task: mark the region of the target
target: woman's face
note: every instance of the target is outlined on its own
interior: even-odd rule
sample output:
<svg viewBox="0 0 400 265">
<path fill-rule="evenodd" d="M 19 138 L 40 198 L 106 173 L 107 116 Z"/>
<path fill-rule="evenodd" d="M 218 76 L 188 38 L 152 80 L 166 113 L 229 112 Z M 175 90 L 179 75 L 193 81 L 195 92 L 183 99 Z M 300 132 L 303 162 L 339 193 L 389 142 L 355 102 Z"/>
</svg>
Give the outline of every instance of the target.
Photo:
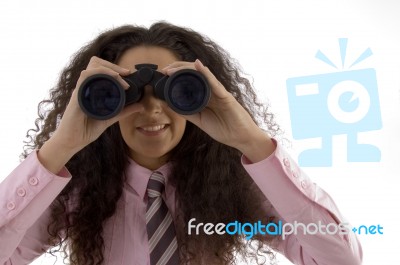
<svg viewBox="0 0 400 265">
<path fill-rule="evenodd" d="M 169 152 L 179 143 L 184 133 L 186 124 L 186 120 L 169 108 L 165 101 L 156 98 L 151 87 L 146 85 L 144 95 L 141 101 L 144 107 L 143 111 L 132 115 L 119 121 L 120 129 L 124 140 L 130 150 L 130 157 L 139 164 L 152 170 L 157 169 L 167 161 Z M 149 63 L 158 65 L 159 70 L 178 59 L 170 50 L 155 46 L 139 46 L 127 50 L 120 59 L 118 63 L 122 67 L 134 70 L 136 64 Z"/>
</svg>

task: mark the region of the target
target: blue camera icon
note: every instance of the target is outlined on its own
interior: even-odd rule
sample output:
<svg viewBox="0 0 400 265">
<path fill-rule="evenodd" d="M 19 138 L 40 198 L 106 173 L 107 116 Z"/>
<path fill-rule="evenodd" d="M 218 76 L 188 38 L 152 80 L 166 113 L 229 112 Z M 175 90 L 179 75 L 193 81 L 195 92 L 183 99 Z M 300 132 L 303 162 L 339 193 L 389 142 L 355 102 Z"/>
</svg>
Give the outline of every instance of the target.
<svg viewBox="0 0 400 265">
<path fill-rule="evenodd" d="M 332 166 L 332 135 L 347 134 L 347 162 L 379 162 L 381 155 L 380 150 L 375 146 L 367 144 L 358 144 L 357 139 L 357 133 L 382 129 L 382 125 L 377 82 L 375 69 L 364 69 L 291 78 L 286 81 L 293 138 L 299 140 L 313 138 L 322 138 L 322 145 L 320 149 L 309 149 L 300 153 L 298 160 L 300 166 Z"/>
</svg>

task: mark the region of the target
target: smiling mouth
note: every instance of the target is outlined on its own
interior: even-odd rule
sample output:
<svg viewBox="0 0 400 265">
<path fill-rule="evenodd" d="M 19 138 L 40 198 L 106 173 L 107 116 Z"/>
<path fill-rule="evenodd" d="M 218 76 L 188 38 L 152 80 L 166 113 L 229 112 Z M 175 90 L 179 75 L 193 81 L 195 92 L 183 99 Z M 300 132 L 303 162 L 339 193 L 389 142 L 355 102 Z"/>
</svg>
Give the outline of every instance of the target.
<svg viewBox="0 0 400 265">
<path fill-rule="evenodd" d="M 153 125 L 149 126 L 137 127 L 137 129 L 141 132 L 146 135 L 153 136 L 158 135 L 164 131 L 169 127 L 169 124 L 161 124 L 157 125 Z"/>
<path fill-rule="evenodd" d="M 160 125 L 149 126 L 143 127 L 138 127 L 145 131 L 153 132 L 155 131 L 159 131 L 165 128 L 166 126 L 166 124 L 164 124 Z"/>
</svg>

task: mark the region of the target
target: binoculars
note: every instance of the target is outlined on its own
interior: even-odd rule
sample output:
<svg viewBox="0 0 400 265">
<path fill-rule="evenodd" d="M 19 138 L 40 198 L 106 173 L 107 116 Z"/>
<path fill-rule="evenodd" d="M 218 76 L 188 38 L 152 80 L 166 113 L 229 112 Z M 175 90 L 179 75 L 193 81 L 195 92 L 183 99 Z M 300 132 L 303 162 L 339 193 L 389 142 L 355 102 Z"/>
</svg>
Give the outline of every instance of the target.
<svg viewBox="0 0 400 265">
<path fill-rule="evenodd" d="M 140 101 L 144 94 L 144 89 L 146 85 L 150 85 L 153 89 L 154 95 L 158 98 L 166 101 L 169 107 L 179 114 L 188 115 L 199 112 L 207 105 L 211 95 L 209 86 L 204 76 L 200 73 L 191 69 L 186 69 L 180 70 L 170 76 L 165 75 L 160 72 L 156 71 L 158 66 L 153 64 L 135 64 L 136 72 L 122 78 L 130 85 L 126 91 L 117 80 L 109 75 L 99 74 L 91 76 L 84 81 L 80 87 L 78 93 L 78 101 L 81 108 L 87 116 L 95 119 L 102 120 L 110 119 L 115 116 L 127 105 Z"/>
</svg>

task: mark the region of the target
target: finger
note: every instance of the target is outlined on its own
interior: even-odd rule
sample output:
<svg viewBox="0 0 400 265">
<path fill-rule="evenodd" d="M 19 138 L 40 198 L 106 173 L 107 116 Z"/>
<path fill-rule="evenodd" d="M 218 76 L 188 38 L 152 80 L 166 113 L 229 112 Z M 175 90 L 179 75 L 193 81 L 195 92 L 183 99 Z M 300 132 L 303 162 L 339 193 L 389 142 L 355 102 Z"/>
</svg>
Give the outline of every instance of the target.
<svg viewBox="0 0 400 265">
<path fill-rule="evenodd" d="M 178 67 L 180 66 L 193 64 L 195 62 L 181 61 L 176 61 L 174 62 L 173 62 L 169 64 L 165 67 L 162 69 L 171 68 Z"/>
<path fill-rule="evenodd" d="M 117 80 L 123 87 L 124 89 L 128 89 L 129 88 L 129 84 L 123 79 L 119 73 L 107 67 L 103 66 L 98 66 L 97 68 L 93 68 L 84 70 L 81 72 L 81 76 L 83 79 L 82 81 L 96 74 L 105 74 L 110 76 Z"/>
<path fill-rule="evenodd" d="M 195 113 L 197 114 L 187 115 L 181 115 L 183 118 L 197 126 L 200 127 L 201 118 L 201 114 L 199 113 Z"/>
<path fill-rule="evenodd" d="M 110 125 L 135 113 L 139 112 L 144 111 L 144 107 L 142 103 L 134 103 L 123 108 L 123 109 L 119 114 L 112 118 L 106 121 Z"/>
<path fill-rule="evenodd" d="M 189 69 L 196 70 L 195 66 L 192 64 L 193 65 L 183 66 L 182 66 L 174 68 L 167 69 L 165 73 L 166 75 L 170 76 L 177 72 L 181 70 Z"/>
<path fill-rule="evenodd" d="M 102 66 L 111 69 L 116 72 L 122 75 L 127 75 L 131 73 L 131 70 L 120 66 L 105 60 L 95 56 L 91 57 L 91 58 L 87 68 L 96 68 Z"/>
<path fill-rule="evenodd" d="M 194 62 L 195 70 L 196 70 L 203 74 L 206 78 L 212 90 L 216 97 L 223 98 L 228 97 L 229 93 L 222 84 L 214 75 L 209 69 L 209 68 L 203 65 L 201 61 L 198 59 Z"/>
<path fill-rule="evenodd" d="M 178 62 L 174 62 L 168 65 L 162 69 L 160 70 L 163 74 L 167 74 L 167 72 L 172 70 L 173 69 L 177 69 L 176 71 L 184 69 L 194 69 L 194 63 L 192 62 L 180 61 L 176 61 Z"/>
</svg>

